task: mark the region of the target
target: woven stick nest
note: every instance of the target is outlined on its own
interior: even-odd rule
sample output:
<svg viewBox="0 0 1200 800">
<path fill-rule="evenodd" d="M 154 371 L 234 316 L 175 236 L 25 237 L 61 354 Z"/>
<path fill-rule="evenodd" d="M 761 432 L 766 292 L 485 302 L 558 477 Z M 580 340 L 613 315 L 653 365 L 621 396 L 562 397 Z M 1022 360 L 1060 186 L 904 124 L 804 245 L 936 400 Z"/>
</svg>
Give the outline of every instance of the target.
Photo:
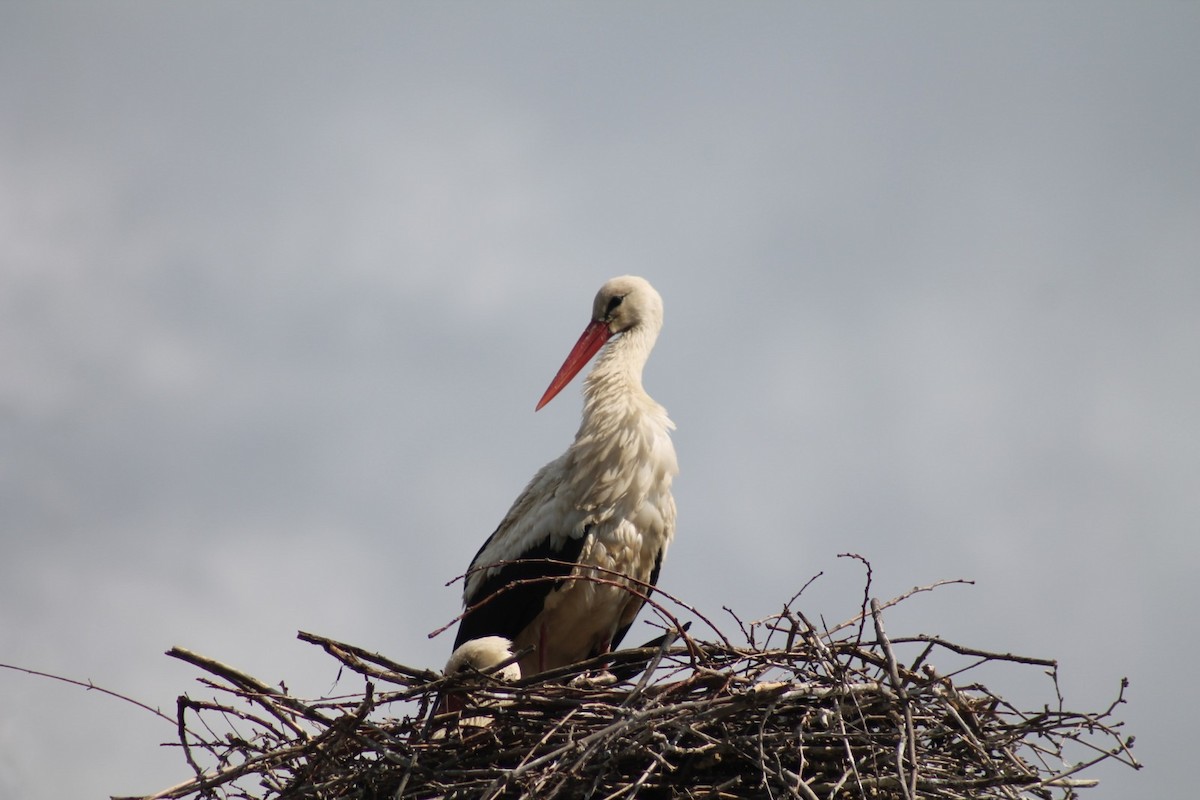
<svg viewBox="0 0 1200 800">
<path fill-rule="evenodd" d="M 859 615 L 831 628 L 817 629 L 796 607 L 796 596 L 777 614 L 748 624 L 733 617 L 741 643 L 736 645 L 696 610 L 658 591 L 650 602 L 671 633 L 660 646 L 624 651 L 508 685 L 479 672 L 450 676 L 405 666 L 364 649 L 308 633 L 299 634 L 362 678 L 361 692 L 305 701 L 219 662 L 179 648 L 168 652 L 208 673 L 200 681 L 218 694 L 212 699 L 178 698 L 178 744 L 195 777 L 152 798 L 321 798 L 325 800 L 403 798 L 737 798 L 1072 798 L 1097 783 L 1083 774 L 1100 761 L 1115 760 L 1139 768 L 1113 711 L 1124 701 L 1125 680 L 1109 708 L 1089 713 L 1065 710 L 1053 661 L 971 649 L 931 636 L 888 638 L 882 612 L 935 583 L 883 603 L 865 600 Z M 970 679 L 984 664 L 1047 673 L 1054 702 L 1026 711 Z M 690 610 L 714 632 L 713 640 L 694 639 L 671 611 Z M 466 706 L 458 713 L 438 713 L 448 693 L 462 699 Z M 943 659 L 957 664 L 953 674 L 941 674 L 932 664 Z"/>
</svg>

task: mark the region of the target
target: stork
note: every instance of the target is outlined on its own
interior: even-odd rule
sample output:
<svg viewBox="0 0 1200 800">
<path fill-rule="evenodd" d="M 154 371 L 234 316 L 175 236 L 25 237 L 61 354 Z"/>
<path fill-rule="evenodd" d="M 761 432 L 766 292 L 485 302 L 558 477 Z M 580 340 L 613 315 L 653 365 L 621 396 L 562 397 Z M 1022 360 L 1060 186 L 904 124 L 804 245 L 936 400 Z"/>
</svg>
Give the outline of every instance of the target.
<svg viewBox="0 0 1200 800">
<path fill-rule="evenodd" d="M 604 349 L 585 381 L 582 422 L 568 450 L 537 472 L 472 560 L 463 591 L 466 612 L 459 625 L 454 648 L 479 637 L 499 636 L 512 640 L 514 649 L 535 648 L 520 661 L 521 674 L 528 676 L 609 652 L 623 639 L 644 602 L 645 584 L 655 585 L 675 529 L 676 511 L 670 488 L 678 466 L 668 431 L 675 429 L 665 410 L 642 389 L 642 370 L 663 325 L 662 297 L 644 278 L 626 275 L 606 282 L 593 300 L 592 318 L 537 405 L 540 410 L 563 389 L 603 345 Z M 572 580 L 577 576 L 590 576 L 598 580 Z"/>
<path fill-rule="evenodd" d="M 493 680 L 503 683 L 513 683 L 521 678 L 520 669 L 517 663 L 509 663 L 502 667 L 500 665 L 513 658 L 510 640 L 497 636 L 485 636 L 467 641 L 453 651 L 443 670 L 445 676 L 461 675 L 473 671 L 486 674 Z M 439 713 L 460 712 L 468 705 L 468 700 L 461 691 L 447 691 L 439 706 Z M 492 716 L 477 716 L 458 719 L 459 727 L 486 727 L 491 724 Z M 488 698 L 477 698 L 470 703 L 480 708 L 504 704 Z M 433 733 L 433 738 L 445 738 L 445 729 Z"/>
<path fill-rule="evenodd" d="M 512 644 L 509 640 L 499 636 L 486 636 L 469 640 L 456 648 L 443 669 L 444 675 L 456 675 L 472 669 L 481 672 L 490 672 L 506 661 L 513 658 Z M 496 679 L 506 682 L 513 682 L 521 678 L 520 667 L 515 663 L 511 663 L 495 672 Z"/>
</svg>

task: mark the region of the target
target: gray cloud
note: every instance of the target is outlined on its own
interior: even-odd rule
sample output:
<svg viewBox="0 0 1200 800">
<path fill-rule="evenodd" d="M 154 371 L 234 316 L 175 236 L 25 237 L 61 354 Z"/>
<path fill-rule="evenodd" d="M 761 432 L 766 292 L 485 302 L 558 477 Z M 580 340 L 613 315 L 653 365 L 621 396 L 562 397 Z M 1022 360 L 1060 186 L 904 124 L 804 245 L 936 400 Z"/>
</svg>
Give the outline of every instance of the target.
<svg viewBox="0 0 1200 800">
<path fill-rule="evenodd" d="M 849 617 L 861 597 L 861 570 L 835 555 L 852 549 L 872 559 L 880 596 L 949 576 L 976 579 L 899 608 L 889 629 L 941 633 L 966 643 L 1060 658 L 1069 702 L 1106 705 L 1123 674 L 1134 680 L 1127 715 L 1151 772 L 1104 771 L 1095 798 L 1161 795 L 1185 784 L 1172 746 L 1187 730 L 1158 647 L 1170 640 L 1182 660 L 1197 654 L 1174 620 L 1200 599 L 1187 568 L 1196 561 L 1200 308 L 1200 104 L 1179 77 L 1197 73 L 1196 12 L 1183 5 L 907 6 L 904 11 L 689 5 L 689 14 L 578 7 L 177 6 L 114 3 L 67 9 L 30 3 L 0 10 L 0 512 L 0 661 L 87 680 L 169 709 L 195 675 L 159 654 L 180 643 L 301 691 L 326 692 L 335 670 L 291 637 L 301 628 L 352 640 L 418 666 L 441 664 L 448 642 L 425 635 L 457 613 L 456 576 L 533 471 L 567 445 L 578 416 L 570 391 L 535 416 L 531 408 L 582 326 L 594 288 L 615 273 L 644 273 L 665 295 L 667 322 L 646 381 L 678 423 L 680 529 L 662 585 L 717 617 L 725 604 L 747 617 L 769 613 L 818 570 L 827 573 L 805 596 L 814 615 Z M 150 791 L 185 777 L 169 724 L 105 697 L 14 673 L 0 675 L 0 795 L 31 798 Z M 1019 682 L 1012 690 L 1044 703 L 1046 687 Z"/>
</svg>

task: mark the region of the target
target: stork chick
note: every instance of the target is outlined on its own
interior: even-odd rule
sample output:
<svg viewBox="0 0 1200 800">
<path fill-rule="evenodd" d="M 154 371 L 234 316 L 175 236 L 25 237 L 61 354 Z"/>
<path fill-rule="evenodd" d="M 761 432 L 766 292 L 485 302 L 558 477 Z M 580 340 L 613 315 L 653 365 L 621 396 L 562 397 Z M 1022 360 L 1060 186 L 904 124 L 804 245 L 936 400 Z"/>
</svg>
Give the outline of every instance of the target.
<svg viewBox="0 0 1200 800">
<path fill-rule="evenodd" d="M 494 679 L 507 683 L 515 682 L 521 678 L 520 666 L 515 662 L 510 663 L 498 670 L 494 668 L 513 657 L 512 644 L 509 640 L 499 636 L 488 636 L 467 641 L 455 649 L 444 667 L 443 674 L 448 676 L 461 674 L 472 670 L 490 675 Z M 445 694 L 439 712 L 460 712 L 467 704 L 461 692 L 454 692 Z M 461 727 L 485 727 L 491 724 L 492 716 L 477 716 L 460 719 L 457 724 Z M 485 707 L 493 705 L 499 701 L 492 700 L 475 703 L 476 707 Z"/>
</svg>

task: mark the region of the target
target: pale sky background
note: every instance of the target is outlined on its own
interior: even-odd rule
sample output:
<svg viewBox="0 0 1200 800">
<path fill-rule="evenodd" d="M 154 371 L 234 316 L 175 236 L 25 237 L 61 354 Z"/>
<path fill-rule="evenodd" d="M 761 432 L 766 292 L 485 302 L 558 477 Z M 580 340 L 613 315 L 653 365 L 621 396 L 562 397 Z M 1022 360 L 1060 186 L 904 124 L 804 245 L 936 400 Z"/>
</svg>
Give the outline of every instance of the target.
<svg viewBox="0 0 1200 800">
<path fill-rule="evenodd" d="M 915 598 L 889 617 L 889 634 L 934 633 L 971 646 L 1058 659 L 1068 707 L 1097 711 L 1131 678 L 1125 717 L 1147 769 L 1099 768 L 1091 800 L 1191 793 L 1195 709 L 1186 684 L 1200 656 L 1197 632 L 1200 492 L 1200 5 L 1191 2 L 1043 3 L 3 3 L 0 24 L 0 661 L 88 681 L 173 712 L 177 694 L 203 695 L 194 670 L 161 654 L 182 644 L 308 695 L 330 689 L 334 662 L 293 637 L 299 628 L 351 641 L 415 666 L 441 666 L 452 636 L 425 637 L 459 610 L 458 576 L 531 474 L 568 445 L 579 416 L 577 384 L 535 416 L 533 406 L 587 320 L 593 293 L 607 277 L 646 275 L 665 297 L 666 326 L 646 373 L 647 387 L 677 421 L 679 530 L 660 585 L 712 615 L 766 616 L 822 569 L 803 607 L 836 622 L 856 612 L 861 570 L 836 554 L 857 551 L 873 561 L 880 598 L 946 577 L 978 581 Z M 43 800 L 152 792 L 190 776 L 167 722 L 102 694 L 0 669 L 0 798 Z M 1034 669 L 1001 688 L 1032 709 L 1054 699 Z"/>
</svg>

